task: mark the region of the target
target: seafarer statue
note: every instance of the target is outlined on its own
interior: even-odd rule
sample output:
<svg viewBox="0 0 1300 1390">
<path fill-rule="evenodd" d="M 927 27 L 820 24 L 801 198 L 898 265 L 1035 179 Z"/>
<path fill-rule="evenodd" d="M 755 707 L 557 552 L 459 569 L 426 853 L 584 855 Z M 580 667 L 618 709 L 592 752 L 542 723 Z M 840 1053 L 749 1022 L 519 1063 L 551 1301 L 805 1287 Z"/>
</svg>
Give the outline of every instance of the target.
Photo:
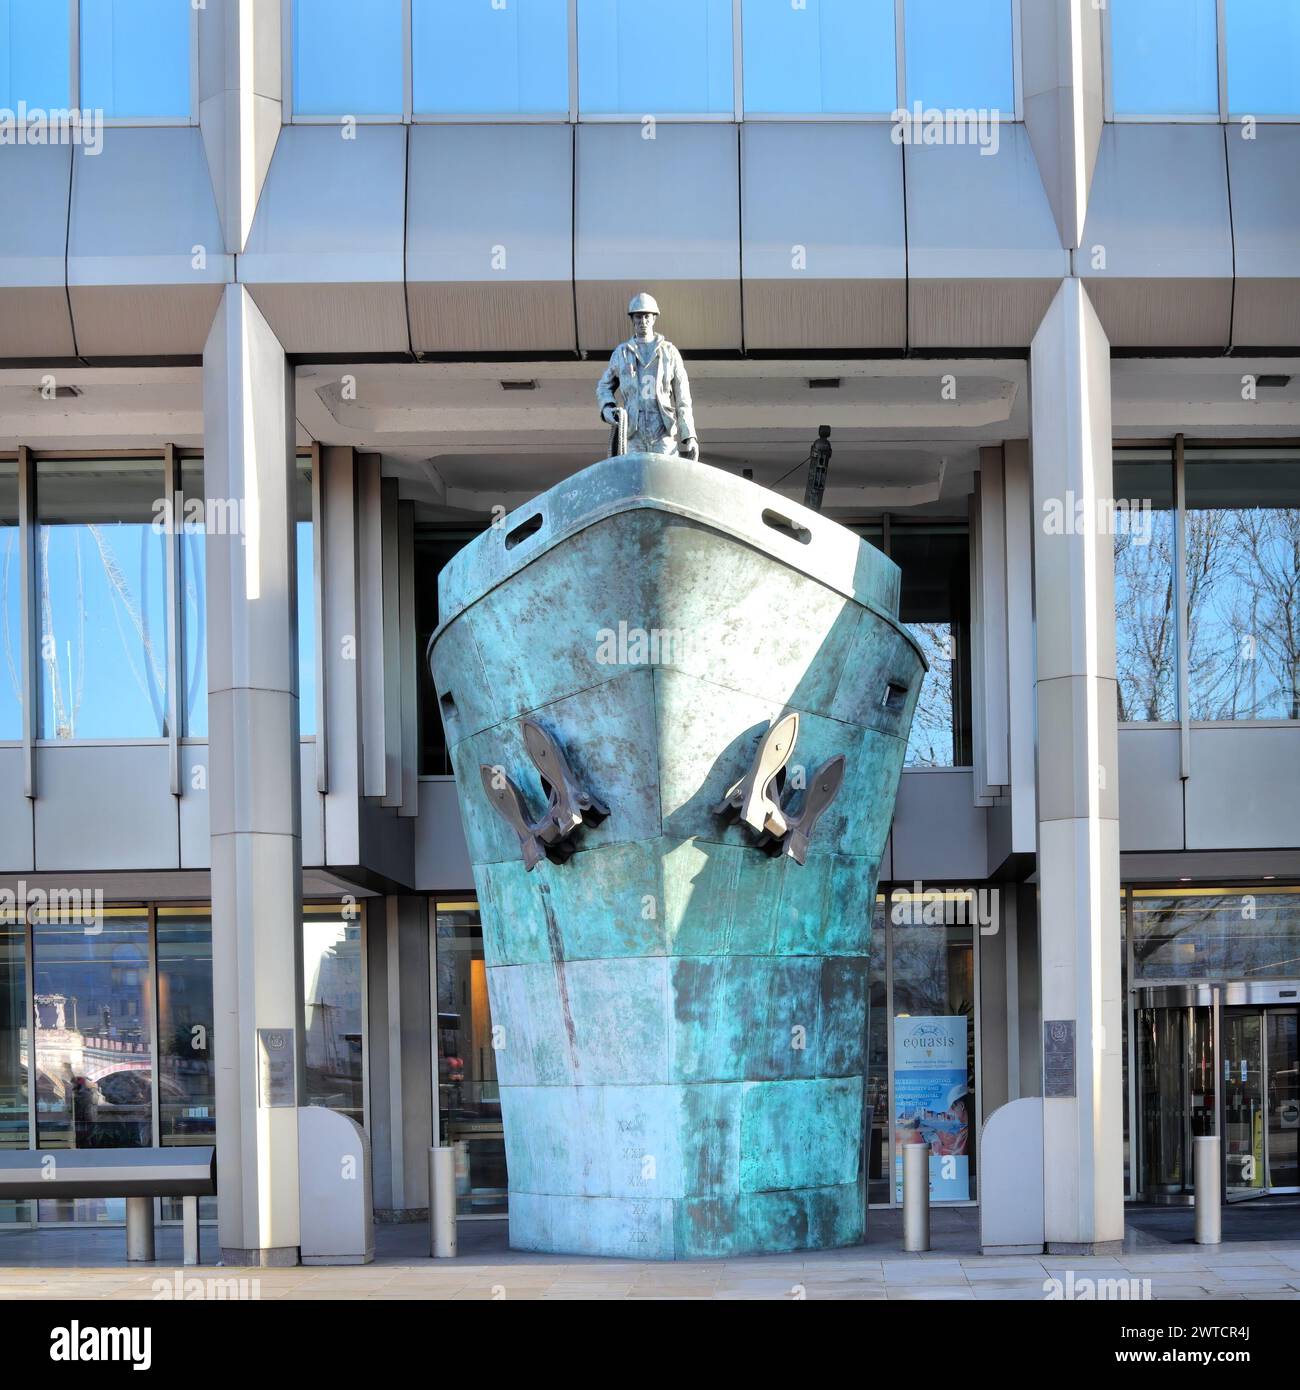
<svg viewBox="0 0 1300 1390">
<path fill-rule="evenodd" d="M 652 296 L 642 293 L 633 298 L 628 309 L 634 335 L 615 349 L 596 389 L 602 419 L 614 429 L 610 455 L 626 452 L 677 454 L 696 461 L 699 457 L 688 378 L 681 356 L 674 345 L 654 330 L 660 307 Z M 626 442 L 621 438 L 625 422 Z M 625 421 L 619 419 L 620 409 L 625 415 Z"/>
</svg>

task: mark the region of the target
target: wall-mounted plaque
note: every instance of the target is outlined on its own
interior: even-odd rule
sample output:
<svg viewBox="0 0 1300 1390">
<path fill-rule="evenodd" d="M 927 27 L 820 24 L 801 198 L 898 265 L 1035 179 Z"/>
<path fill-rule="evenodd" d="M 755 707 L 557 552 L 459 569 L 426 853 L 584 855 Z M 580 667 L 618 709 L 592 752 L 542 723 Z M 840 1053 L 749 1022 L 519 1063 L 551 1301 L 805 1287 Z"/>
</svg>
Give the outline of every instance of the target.
<svg viewBox="0 0 1300 1390">
<path fill-rule="evenodd" d="M 1076 1061 L 1075 1038 L 1076 1022 L 1072 1020 L 1045 1020 L 1044 1025 L 1044 1094 L 1046 1098 L 1076 1096 Z"/>
<path fill-rule="evenodd" d="M 295 1034 L 293 1029 L 275 1028 L 258 1028 L 257 1033 L 259 1057 L 259 1105 L 264 1108 L 296 1106 Z"/>
</svg>

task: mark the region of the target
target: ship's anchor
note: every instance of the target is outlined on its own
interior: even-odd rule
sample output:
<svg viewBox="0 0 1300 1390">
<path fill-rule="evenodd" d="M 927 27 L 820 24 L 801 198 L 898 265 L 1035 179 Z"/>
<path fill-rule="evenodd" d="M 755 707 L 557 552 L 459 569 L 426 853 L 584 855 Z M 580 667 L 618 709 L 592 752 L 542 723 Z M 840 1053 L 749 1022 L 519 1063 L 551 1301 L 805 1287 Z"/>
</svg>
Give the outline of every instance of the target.
<svg viewBox="0 0 1300 1390">
<path fill-rule="evenodd" d="M 581 825 L 596 826 L 610 814 L 608 808 L 597 798 L 580 787 L 559 744 L 533 720 L 522 720 L 525 748 L 540 777 L 548 805 L 539 819 L 531 820 L 523 791 L 501 768 L 482 764 L 480 768 L 482 784 L 490 802 L 517 835 L 526 870 L 531 871 L 544 856 L 559 864 L 566 862 L 576 850 L 572 837 Z"/>
<path fill-rule="evenodd" d="M 788 855 L 801 865 L 806 863 L 810 839 L 818 820 L 836 798 L 844 779 L 845 757 L 837 754 L 817 769 L 806 786 L 801 807 L 796 814 L 782 804 L 784 770 L 798 738 L 799 713 L 793 712 L 773 722 L 761 740 L 749 773 L 729 790 L 713 813 L 740 820 L 757 836 L 756 845 L 772 856 Z"/>
</svg>

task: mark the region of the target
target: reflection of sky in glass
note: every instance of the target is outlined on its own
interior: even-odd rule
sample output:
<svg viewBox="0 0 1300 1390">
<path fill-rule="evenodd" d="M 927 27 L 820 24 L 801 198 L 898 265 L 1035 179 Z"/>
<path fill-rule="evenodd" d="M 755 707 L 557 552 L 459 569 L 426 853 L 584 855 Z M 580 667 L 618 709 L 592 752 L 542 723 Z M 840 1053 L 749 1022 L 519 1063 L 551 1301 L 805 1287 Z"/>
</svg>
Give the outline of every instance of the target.
<svg viewBox="0 0 1300 1390">
<path fill-rule="evenodd" d="M 0 106 L 15 110 L 21 100 L 29 107 L 65 108 L 69 105 L 70 50 L 69 5 L 56 0 L 0 0 Z"/>
<path fill-rule="evenodd" d="M 1013 69 L 1012 0 L 963 0 L 959 5 L 950 0 L 908 0 L 905 9 L 905 58 L 907 106 L 920 102 L 926 107 L 944 109 L 996 109 L 1012 117 L 1015 107 Z"/>
<path fill-rule="evenodd" d="M 1233 114 L 1300 114 L 1300 5 L 1294 0 L 1226 0 L 1225 33 L 1229 111 Z"/>
<path fill-rule="evenodd" d="M 732 0 L 578 0 L 578 58 L 580 107 L 586 113 L 656 114 L 733 112 Z"/>
<path fill-rule="evenodd" d="M 41 738 L 155 738 L 164 736 L 167 698 L 165 537 L 148 523 L 109 522 L 89 524 L 41 524 L 38 536 L 39 589 L 41 598 Z"/>
<path fill-rule="evenodd" d="M 136 117 L 188 118 L 190 114 L 190 32 L 193 10 L 190 0 L 80 0 L 81 106 L 102 111 L 107 118 Z"/>
<path fill-rule="evenodd" d="M 1133 503 L 1135 516 L 1143 505 L 1149 505 L 1150 536 L 1142 524 L 1126 529 L 1117 526 L 1114 540 L 1115 568 L 1116 661 L 1119 698 L 1118 718 L 1126 723 L 1177 720 L 1177 601 L 1174 589 L 1175 559 L 1175 516 L 1173 510 L 1173 465 L 1169 455 L 1153 460 L 1126 459 L 1122 454 L 1114 463 L 1114 496 Z"/>
<path fill-rule="evenodd" d="M 470 114 L 540 114 L 568 112 L 568 0 L 515 0 L 503 9 L 479 0 L 414 0 L 412 11 L 413 106 L 416 112 Z"/>
<path fill-rule="evenodd" d="M 1197 509 L 1189 496 L 1187 527 L 1189 626 L 1189 709 L 1193 719 L 1300 719 L 1300 508 Z"/>
<path fill-rule="evenodd" d="M 951 624 L 938 622 L 915 622 L 905 625 L 918 641 L 929 664 L 916 705 L 905 758 L 905 766 L 950 767 L 954 765 L 954 736 L 953 645 Z"/>
<path fill-rule="evenodd" d="M 1219 108 L 1217 62 L 1217 12 L 1215 0 L 1111 0 L 1111 77 L 1114 111 L 1120 115 L 1217 114 Z"/>
<path fill-rule="evenodd" d="M 807 8 L 796 8 L 786 0 L 745 0 L 743 17 L 744 96 L 746 111 L 761 113 L 863 113 L 892 112 L 897 104 L 894 0 L 808 0 Z"/>
<path fill-rule="evenodd" d="M 293 105 L 295 113 L 314 115 L 393 115 L 402 113 L 404 103 L 403 8 L 400 0 L 306 0 L 293 0 Z"/>
</svg>

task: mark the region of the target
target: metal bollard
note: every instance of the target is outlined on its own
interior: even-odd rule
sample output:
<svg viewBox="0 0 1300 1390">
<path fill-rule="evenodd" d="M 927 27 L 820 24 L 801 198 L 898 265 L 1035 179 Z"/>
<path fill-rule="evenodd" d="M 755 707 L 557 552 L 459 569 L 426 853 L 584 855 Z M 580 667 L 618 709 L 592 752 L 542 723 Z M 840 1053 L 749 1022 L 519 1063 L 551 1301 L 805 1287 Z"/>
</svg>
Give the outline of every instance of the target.
<svg viewBox="0 0 1300 1390">
<path fill-rule="evenodd" d="M 155 1258 L 154 1201 L 152 1197 L 129 1197 L 125 1199 L 126 1209 L 126 1240 L 128 1261 L 153 1262 Z"/>
<path fill-rule="evenodd" d="M 1195 1243 L 1202 1245 L 1216 1245 L 1221 1243 L 1221 1185 L 1220 1142 L 1216 1136 L 1196 1136 L 1194 1141 L 1195 1217 Z"/>
<path fill-rule="evenodd" d="M 907 1252 L 922 1252 L 930 1250 L 930 1216 L 929 1169 L 930 1147 L 923 1141 L 905 1143 L 902 1147 L 903 1157 L 903 1216 L 904 1234 L 903 1249 Z"/>
<path fill-rule="evenodd" d="M 431 1147 L 429 1165 L 430 1250 L 434 1258 L 454 1258 L 457 1252 L 456 1209 L 455 1146 Z"/>
<path fill-rule="evenodd" d="M 183 1266 L 197 1266 L 200 1262 L 200 1233 L 197 1196 L 188 1195 L 182 1197 L 183 1222 Z"/>
</svg>

